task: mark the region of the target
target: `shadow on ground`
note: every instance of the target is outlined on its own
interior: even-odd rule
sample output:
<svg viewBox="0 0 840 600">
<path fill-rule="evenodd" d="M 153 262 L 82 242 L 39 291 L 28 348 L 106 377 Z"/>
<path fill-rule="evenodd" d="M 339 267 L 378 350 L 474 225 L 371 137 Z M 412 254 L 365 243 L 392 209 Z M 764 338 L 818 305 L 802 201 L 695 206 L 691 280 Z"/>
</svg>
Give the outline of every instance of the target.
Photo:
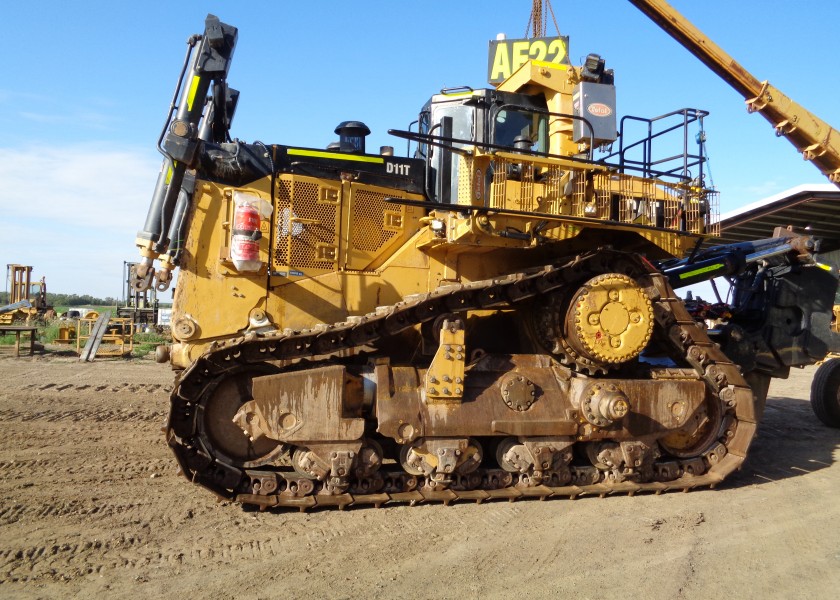
<svg viewBox="0 0 840 600">
<path fill-rule="evenodd" d="M 735 487 L 767 483 L 808 474 L 831 466 L 835 462 L 834 453 L 840 446 L 840 430 L 824 426 L 814 414 L 808 402 L 788 397 L 776 397 L 768 399 L 763 419 L 759 426 L 742 469 L 728 477 L 722 486 Z"/>
</svg>

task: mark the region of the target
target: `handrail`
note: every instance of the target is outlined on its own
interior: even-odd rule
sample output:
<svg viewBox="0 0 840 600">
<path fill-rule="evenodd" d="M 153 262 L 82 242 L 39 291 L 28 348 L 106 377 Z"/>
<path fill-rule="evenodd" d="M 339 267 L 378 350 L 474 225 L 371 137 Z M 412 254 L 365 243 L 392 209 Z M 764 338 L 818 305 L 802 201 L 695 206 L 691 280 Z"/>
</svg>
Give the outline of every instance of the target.
<svg viewBox="0 0 840 600">
<path fill-rule="evenodd" d="M 619 149 L 603 159 L 607 160 L 617 156 L 619 160 L 619 168 L 623 172 L 627 169 L 635 169 L 641 171 L 644 177 L 674 176 L 686 181 L 693 179 L 690 168 L 699 166 L 697 176 L 701 182 L 703 178 L 703 166 L 706 160 L 701 146 L 698 154 L 690 153 L 688 147 L 688 125 L 699 121 L 702 130 L 702 119 L 710 114 L 704 110 L 684 108 L 651 118 L 644 118 L 630 115 L 621 117 L 619 131 Z M 667 134 L 682 129 L 683 137 L 682 143 L 683 149 L 682 154 L 676 154 L 662 158 L 653 158 L 653 141 L 661 138 Z M 625 125 L 628 120 L 647 124 L 647 136 L 626 145 Z M 674 116 L 681 116 L 682 120 L 659 131 L 654 131 L 654 124 Z M 681 164 L 665 171 L 653 170 L 654 166 L 668 163 L 681 158 Z M 629 152 L 641 147 L 642 157 L 640 161 L 628 158 Z"/>
</svg>

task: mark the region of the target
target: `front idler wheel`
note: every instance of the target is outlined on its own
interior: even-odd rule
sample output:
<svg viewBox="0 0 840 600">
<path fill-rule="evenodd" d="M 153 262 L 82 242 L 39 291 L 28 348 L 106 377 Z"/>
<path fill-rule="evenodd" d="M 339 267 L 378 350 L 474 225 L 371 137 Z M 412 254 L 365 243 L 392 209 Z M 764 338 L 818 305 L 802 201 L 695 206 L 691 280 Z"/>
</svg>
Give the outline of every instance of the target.
<svg viewBox="0 0 840 600">
<path fill-rule="evenodd" d="M 724 419 L 724 414 L 720 399 L 714 394 L 707 392 L 706 399 L 689 419 L 683 427 L 667 435 L 659 440 L 660 445 L 666 453 L 677 458 L 686 459 L 700 456 L 717 445 L 723 429 Z"/>
<path fill-rule="evenodd" d="M 234 373 L 222 375 L 210 384 L 204 392 L 199 402 L 197 418 L 198 436 L 208 453 L 222 463 L 242 469 L 249 469 L 271 464 L 283 458 L 287 452 L 287 447 L 278 441 L 263 437 L 252 439 L 235 424 L 233 419 L 243 404 L 253 399 L 252 390 L 252 382 L 255 377 L 276 373 L 280 370 L 270 364 L 250 366 Z"/>
</svg>

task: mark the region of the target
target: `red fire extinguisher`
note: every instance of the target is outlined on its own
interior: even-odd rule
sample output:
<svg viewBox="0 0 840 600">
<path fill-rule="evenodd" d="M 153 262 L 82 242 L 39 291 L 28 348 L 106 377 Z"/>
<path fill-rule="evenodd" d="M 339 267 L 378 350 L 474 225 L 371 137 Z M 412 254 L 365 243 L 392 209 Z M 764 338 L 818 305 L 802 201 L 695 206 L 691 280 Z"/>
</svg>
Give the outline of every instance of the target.
<svg viewBox="0 0 840 600">
<path fill-rule="evenodd" d="M 260 229 L 261 219 L 260 212 L 251 199 L 245 198 L 235 198 L 235 205 L 230 253 L 232 261 L 238 271 L 258 271 L 262 264 L 259 255 L 259 241 L 262 236 Z"/>
</svg>

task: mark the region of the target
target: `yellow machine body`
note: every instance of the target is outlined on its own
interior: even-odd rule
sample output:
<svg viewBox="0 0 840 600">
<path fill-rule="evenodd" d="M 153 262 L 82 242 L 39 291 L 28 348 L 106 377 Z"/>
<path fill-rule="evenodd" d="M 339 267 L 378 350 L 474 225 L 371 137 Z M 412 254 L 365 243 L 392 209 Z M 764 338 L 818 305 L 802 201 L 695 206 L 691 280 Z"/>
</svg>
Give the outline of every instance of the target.
<svg viewBox="0 0 840 600">
<path fill-rule="evenodd" d="M 580 146 L 572 141 L 570 120 L 551 117 L 548 122 L 551 157 L 528 156 L 510 151 L 475 148 L 471 156 L 457 156 L 460 164 L 456 206 L 433 210 L 388 201 L 393 198 L 422 201 L 419 195 L 353 181 L 354 156 L 331 153 L 339 161 L 345 161 L 348 176 L 342 182 L 289 174 L 278 175 L 273 190 L 270 176 L 238 188 L 200 180 L 197 185 L 173 308 L 173 365 L 184 368 L 193 362 L 210 342 L 268 328 L 293 330 L 334 323 L 393 304 L 408 295 L 431 292 L 443 285 L 483 280 L 537 265 L 596 246 L 612 244 L 618 235 L 625 247 L 655 258 L 681 257 L 703 236 L 716 232 L 717 192 L 694 185 L 612 172 L 604 166 L 563 159 L 579 153 Z M 579 70 L 529 61 L 499 86 L 499 90 L 544 95 L 550 110 L 570 112 Z M 260 271 L 240 273 L 230 259 L 235 193 L 258 197 L 272 205 L 271 216 L 261 221 Z M 664 215 L 664 227 L 653 227 L 653 209 Z M 472 212 L 471 207 L 497 209 Z M 523 235 L 508 237 L 510 230 Z M 513 168 L 520 175 L 509 177 Z M 285 228 L 291 235 L 278 235 Z"/>
</svg>

